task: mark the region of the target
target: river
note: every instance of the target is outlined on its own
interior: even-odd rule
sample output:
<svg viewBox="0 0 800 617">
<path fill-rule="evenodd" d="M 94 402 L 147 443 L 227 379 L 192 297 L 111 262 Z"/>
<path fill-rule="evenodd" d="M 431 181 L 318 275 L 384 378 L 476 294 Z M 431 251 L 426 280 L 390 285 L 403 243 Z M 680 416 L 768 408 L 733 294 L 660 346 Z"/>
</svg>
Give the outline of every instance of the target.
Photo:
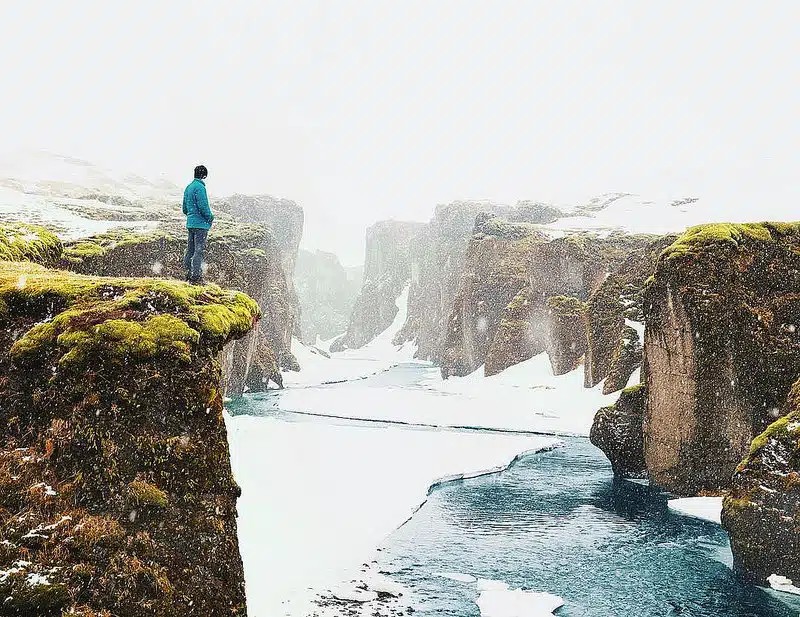
<svg viewBox="0 0 800 617">
<path fill-rule="evenodd" d="M 239 447 L 234 437 L 234 471 L 249 468 L 255 457 L 285 445 L 296 456 L 291 467 L 275 468 L 286 455 L 260 460 L 258 479 L 279 473 L 290 484 L 304 484 L 289 496 L 281 484 L 260 486 L 258 504 L 245 501 L 261 480 L 243 479 L 243 518 L 240 522 L 249 598 L 255 585 L 270 586 L 270 580 L 253 580 L 256 560 L 243 544 L 257 536 L 261 551 L 270 551 L 270 542 L 286 547 L 285 554 L 308 560 L 346 549 L 359 541 L 358 528 L 350 539 L 325 516 L 360 520 L 356 527 L 381 516 L 382 509 L 363 512 L 399 492 L 413 516 L 403 524 L 402 508 L 395 508 L 383 532 L 374 528 L 369 539 L 376 551 L 367 551 L 366 542 L 358 548 L 384 580 L 404 587 L 403 602 L 378 600 L 366 603 L 337 600 L 318 588 L 326 579 L 309 576 L 313 592 L 323 599 L 319 611 L 284 602 L 285 615 L 392 615 L 412 609 L 416 615 L 478 616 L 480 588 L 488 583 L 561 596 L 565 604 L 554 613 L 559 616 L 603 616 L 782 617 L 797 616 L 800 604 L 791 597 L 743 583 L 733 573 L 727 535 L 718 525 L 677 514 L 667 508 L 668 495 L 653 487 L 630 481 L 614 481 L 607 459 L 583 437 L 560 437 L 560 447 L 523 456 L 502 472 L 438 484 L 415 513 L 414 492 L 402 496 L 405 476 L 418 474 L 417 483 L 428 477 L 409 461 L 432 466 L 441 443 L 442 457 L 453 456 L 451 466 L 468 464 L 450 452 L 480 451 L 488 443 L 508 463 L 510 449 L 541 449 L 553 442 L 533 435 L 505 435 L 462 429 L 447 430 L 365 421 L 362 409 L 357 420 L 324 417 L 325 392 L 338 400 L 336 415 L 341 415 L 341 400 L 352 390 L 356 401 L 367 387 L 377 407 L 403 389 L 412 389 L 423 406 L 426 388 L 419 387 L 426 368 L 403 365 L 365 379 L 308 388 L 316 406 L 299 414 L 296 402 L 282 410 L 282 396 L 296 401 L 300 392 L 277 392 L 245 398 L 229 406 L 235 422 L 247 417 L 247 435 L 264 426 L 255 445 Z M 286 500 L 299 499 L 304 487 L 322 494 L 293 510 Z M 283 557 L 263 571 L 279 577 Z M 270 509 L 287 509 L 277 522 L 269 523 Z M 292 521 L 305 528 L 290 542 Z M 341 544 L 328 546 L 328 536 L 344 534 Z M 436 406 L 442 393 L 430 392 L 427 404 Z M 370 496 L 361 502 L 351 484 Z M 304 544 L 307 554 L 297 548 L 308 535 L 315 539 Z M 333 450 L 323 450 L 326 440 L 334 440 Z M 357 462 L 338 467 L 351 455 Z M 320 459 L 308 462 L 310 451 Z M 276 430 L 281 437 L 267 441 Z M 253 521 L 258 510 L 263 518 Z"/>
</svg>

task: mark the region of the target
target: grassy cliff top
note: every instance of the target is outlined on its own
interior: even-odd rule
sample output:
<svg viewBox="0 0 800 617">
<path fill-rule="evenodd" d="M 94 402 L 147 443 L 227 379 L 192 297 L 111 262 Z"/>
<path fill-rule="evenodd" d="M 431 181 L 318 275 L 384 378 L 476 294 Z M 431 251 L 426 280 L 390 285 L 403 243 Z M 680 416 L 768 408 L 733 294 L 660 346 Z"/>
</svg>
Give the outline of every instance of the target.
<svg viewBox="0 0 800 617">
<path fill-rule="evenodd" d="M 113 230 L 69 243 L 64 247 L 64 258 L 67 264 L 81 264 L 87 260 L 104 256 L 110 251 L 159 242 L 186 242 L 186 231 L 184 226 L 177 225 L 163 225 L 151 230 L 140 231 L 128 229 Z M 251 248 L 256 244 L 264 244 L 272 241 L 271 233 L 266 226 L 259 224 L 239 224 L 222 221 L 216 222 L 209 235 L 210 241 L 217 247 L 225 246 L 232 249 Z"/>
<path fill-rule="evenodd" d="M 662 254 L 662 259 L 672 260 L 700 253 L 712 247 L 720 245 L 738 247 L 742 242 L 751 241 L 769 243 L 776 241 L 777 237 L 800 233 L 800 223 L 768 222 L 761 223 L 711 223 L 691 227 L 678 237 L 676 241 L 666 248 Z"/>
<path fill-rule="evenodd" d="M 243 293 L 223 290 L 214 285 L 196 286 L 170 280 L 91 277 L 45 268 L 32 263 L 0 262 L 0 322 L 29 323 L 32 327 L 13 343 L 10 356 L 18 361 L 35 360 L 55 350 L 61 364 L 101 357 L 120 359 L 146 358 L 170 352 L 182 359 L 188 359 L 202 341 L 213 348 L 219 348 L 227 341 L 241 337 L 248 332 L 260 314 L 256 302 Z"/>
<path fill-rule="evenodd" d="M 46 265 L 54 263 L 60 258 L 62 250 L 62 243 L 55 234 L 40 226 L 19 222 L 10 222 L 0 225 L 0 261 L 29 261 Z"/>
</svg>

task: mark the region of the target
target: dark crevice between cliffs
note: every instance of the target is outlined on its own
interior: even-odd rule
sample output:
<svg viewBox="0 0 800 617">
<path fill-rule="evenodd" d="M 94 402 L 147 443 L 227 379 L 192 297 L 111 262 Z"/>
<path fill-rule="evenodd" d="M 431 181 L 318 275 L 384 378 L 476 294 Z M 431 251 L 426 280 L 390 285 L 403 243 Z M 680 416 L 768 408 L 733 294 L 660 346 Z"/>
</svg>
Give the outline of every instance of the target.
<svg viewBox="0 0 800 617">
<path fill-rule="evenodd" d="M 0 615 L 97 617 L 246 615 L 244 580 L 236 528 L 236 500 L 240 491 L 232 476 L 222 403 L 220 353 L 226 343 L 243 337 L 256 326 L 260 308 L 247 295 L 213 286 L 197 287 L 175 281 L 80 275 L 52 268 L 63 262 L 61 242 L 43 229 L 22 224 L 0 226 L 0 416 L 0 599 Z"/>
</svg>

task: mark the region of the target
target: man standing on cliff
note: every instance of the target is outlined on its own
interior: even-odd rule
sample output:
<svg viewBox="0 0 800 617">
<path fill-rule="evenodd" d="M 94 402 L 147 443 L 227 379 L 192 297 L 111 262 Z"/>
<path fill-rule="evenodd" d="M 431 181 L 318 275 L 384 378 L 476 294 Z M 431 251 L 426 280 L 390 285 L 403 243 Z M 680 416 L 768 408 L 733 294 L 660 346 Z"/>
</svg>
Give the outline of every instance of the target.
<svg viewBox="0 0 800 617">
<path fill-rule="evenodd" d="M 203 165 L 198 165 L 194 170 L 194 180 L 185 188 L 183 200 L 183 212 L 187 217 L 188 242 L 184 262 L 185 269 L 187 273 L 187 280 L 193 284 L 203 284 L 202 268 L 208 233 L 214 220 L 214 216 L 210 209 L 204 180 L 208 174 L 207 168 Z"/>
</svg>

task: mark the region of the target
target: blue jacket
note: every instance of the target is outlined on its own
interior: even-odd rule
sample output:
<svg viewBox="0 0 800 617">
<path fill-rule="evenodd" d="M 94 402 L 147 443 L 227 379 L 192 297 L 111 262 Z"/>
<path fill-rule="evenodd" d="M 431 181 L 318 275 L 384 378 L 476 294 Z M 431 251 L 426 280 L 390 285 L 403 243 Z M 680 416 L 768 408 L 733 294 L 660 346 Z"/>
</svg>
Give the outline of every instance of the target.
<svg viewBox="0 0 800 617">
<path fill-rule="evenodd" d="M 214 216 L 210 209 L 205 184 L 201 179 L 194 179 L 186 188 L 184 192 L 183 205 L 183 212 L 187 217 L 187 228 L 192 229 L 210 229 Z"/>
</svg>

